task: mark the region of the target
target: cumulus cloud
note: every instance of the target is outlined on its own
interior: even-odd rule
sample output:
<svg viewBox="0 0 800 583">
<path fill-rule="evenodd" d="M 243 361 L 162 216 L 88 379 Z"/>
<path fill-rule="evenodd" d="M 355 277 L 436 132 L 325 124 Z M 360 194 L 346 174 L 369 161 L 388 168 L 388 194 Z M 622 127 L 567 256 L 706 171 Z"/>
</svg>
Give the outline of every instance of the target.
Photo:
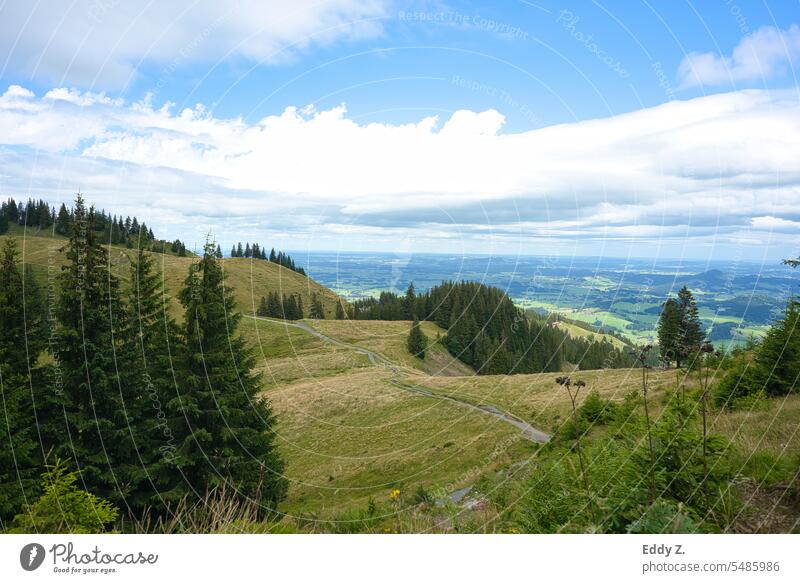
<svg viewBox="0 0 800 583">
<path fill-rule="evenodd" d="M 426 117 L 407 124 L 361 123 L 349 118 L 345 104 L 321 112 L 311 107 L 292 107 L 253 123 L 214 117 L 202 105 L 173 112 L 169 104 L 157 107 L 150 99 L 128 104 L 100 94 L 57 88 L 40 97 L 16 85 L 0 96 L 0 143 L 7 145 L 0 184 L 8 192 L 18 186 L 29 192 L 70 192 L 79 186 L 108 206 L 152 207 L 138 211 L 143 216 L 169 217 L 171 223 L 195 229 L 234 220 L 240 228 L 279 228 L 323 235 L 403 232 L 447 239 L 457 236 L 506 238 L 525 237 L 651 240 L 692 236 L 717 237 L 761 230 L 788 233 L 800 215 L 800 102 L 792 92 L 742 91 L 676 102 L 613 117 L 560 125 L 519 133 L 504 133 L 502 112 L 457 110 L 446 118 Z"/>
<path fill-rule="evenodd" d="M 132 81 L 142 63 L 151 62 L 165 64 L 215 63 L 223 58 L 236 55 L 252 61 L 271 63 L 285 61 L 313 44 L 324 45 L 342 39 L 354 39 L 379 34 L 381 30 L 379 19 L 387 10 L 382 0 L 294 0 L 290 3 L 279 0 L 239 0 L 232 2 L 201 0 L 190 3 L 173 0 L 146 3 L 120 2 L 113 0 L 76 0 L 67 6 L 57 0 L 43 0 L 35 3 L 15 2 L 5 4 L 0 22 L 0 52 L 17 71 L 27 76 L 43 76 L 56 82 L 119 89 Z"/>
<path fill-rule="evenodd" d="M 680 85 L 684 88 L 703 85 L 717 85 L 729 83 L 764 80 L 787 71 L 800 56 L 800 27 L 792 25 L 786 30 L 765 26 L 743 38 L 735 48 L 730 56 L 719 55 L 712 53 L 689 53 L 679 65 L 678 74 Z"/>
</svg>

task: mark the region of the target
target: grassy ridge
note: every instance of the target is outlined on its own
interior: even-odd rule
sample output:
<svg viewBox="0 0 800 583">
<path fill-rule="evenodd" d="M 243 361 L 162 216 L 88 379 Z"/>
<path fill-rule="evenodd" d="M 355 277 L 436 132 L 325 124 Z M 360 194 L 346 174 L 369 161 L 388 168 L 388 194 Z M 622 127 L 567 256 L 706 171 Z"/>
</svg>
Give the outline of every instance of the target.
<svg viewBox="0 0 800 583">
<path fill-rule="evenodd" d="M 338 297 L 334 292 L 308 278 L 282 266 L 267 261 L 242 258 L 228 258 L 223 260 L 227 287 L 232 290 L 239 310 L 245 313 L 253 313 L 258 306 L 261 297 L 274 290 L 285 295 L 298 294 L 302 297 L 305 310 L 310 306 L 312 295 L 316 294 L 321 299 L 327 317 L 334 317 Z M 58 274 L 65 259 L 62 248 L 66 242 L 66 238 L 38 230 L 28 229 L 23 233 L 22 229 L 17 227 L 9 234 L 16 237 L 23 262 L 32 265 L 36 276 L 44 284 L 48 277 L 48 266 L 51 274 Z M 163 276 L 168 295 L 174 298 L 187 276 L 189 267 L 195 259 L 188 257 L 180 257 L 170 254 L 153 253 L 154 263 Z M 110 246 L 109 253 L 112 268 L 124 281 L 128 279 L 130 261 L 136 251 L 118 246 Z M 171 302 L 176 316 L 180 313 L 177 302 Z M 2 235 L 0 239 L 1 243 L 10 235 Z"/>
</svg>

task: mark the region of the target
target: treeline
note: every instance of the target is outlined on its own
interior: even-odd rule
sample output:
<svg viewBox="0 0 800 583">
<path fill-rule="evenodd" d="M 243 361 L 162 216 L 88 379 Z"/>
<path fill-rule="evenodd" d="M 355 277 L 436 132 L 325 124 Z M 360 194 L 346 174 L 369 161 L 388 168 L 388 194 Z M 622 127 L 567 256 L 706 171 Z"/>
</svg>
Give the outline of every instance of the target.
<svg viewBox="0 0 800 583">
<path fill-rule="evenodd" d="M 446 282 L 418 295 L 412 283 L 403 296 L 385 291 L 377 298 L 369 298 L 356 301 L 353 307 L 353 317 L 357 319 L 400 320 L 426 320 L 434 322 L 448 332 L 441 341 L 452 355 L 476 369 L 479 374 L 506 374 L 560 371 L 566 362 L 584 369 L 615 368 L 631 366 L 632 359 L 605 340 L 595 341 L 572 337 L 554 325 L 552 319 L 527 315 L 515 305 L 502 290 L 475 282 Z"/>
<path fill-rule="evenodd" d="M 304 268 L 296 266 L 294 260 L 287 254 L 281 251 L 276 252 L 273 247 L 268 255 L 266 249 L 255 242 L 251 247 L 250 243 L 246 243 L 244 248 L 240 242 L 232 247 L 230 256 L 234 258 L 250 258 L 263 260 L 267 260 L 287 268 L 302 275 L 306 275 Z"/>
<path fill-rule="evenodd" d="M 182 324 L 171 318 L 170 304 L 151 257 L 140 248 L 130 265 L 129 282 L 122 282 L 111 267 L 97 225 L 100 215 L 87 208 L 79 195 L 70 219 L 72 226 L 65 248 L 66 261 L 53 287 L 59 290 L 57 295 L 48 294 L 46 307 L 28 310 L 28 295 L 14 237 L 7 238 L 0 259 L 0 374 L 4 411 L 3 436 L 0 449 L 0 527 L 25 524 L 28 530 L 40 530 L 32 503 L 42 491 L 38 477 L 48 465 L 79 472 L 81 486 L 117 506 L 128 520 L 146 520 L 166 515 L 180 503 L 193 503 L 215 490 L 256 501 L 264 509 L 273 508 L 286 492 L 282 461 L 274 446 L 274 418 L 268 401 L 261 397 L 254 357 L 236 330 L 240 320 L 230 292 L 224 288 L 222 264 L 213 245 L 207 244 L 203 255 L 190 266 L 177 299 L 184 311 Z M 49 336 L 41 332 L 48 319 L 53 323 Z"/>
<path fill-rule="evenodd" d="M 171 242 L 156 239 L 153 232 L 144 222 L 140 223 L 136 217 L 125 217 L 113 215 L 102 210 L 94 211 L 93 231 L 97 233 L 99 241 L 104 244 L 123 245 L 129 248 L 143 248 L 150 251 L 164 253 L 171 252 L 182 257 L 187 255 L 185 244 L 178 239 Z M 45 201 L 29 199 L 24 205 L 11 198 L 0 204 L 0 235 L 8 232 L 10 224 L 43 230 L 51 230 L 58 235 L 69 236 L 72 232 L 75 221 L 75 210 L 62 203 L 57 211 Z"/>
<path fill-rule="evenodd" d="M 305 315 L 302 298 L 299 294 L 284 295 L 277 292 L 269 292 L 266 296 L 262 296 L 256 314 L 257 316 L 291 320 L 296 320 L 303 319 Z M 313 319 L 325 319 L 324 304 L 316 293 L 312 293 L 311 300 L 308 312 L 309 317 Z M 343 319 L 343 314 L 337 309 L 337 319 Z"/>
<path fill-rule="evenodd" d="M 800 302 L 795 298 L 789 298 L 784 316 L 771 326 L 764 338 L 756 345 L 749 348 L 734 350 L 723 366 L 724 372 L 720 381 L 714 389 L 713 398 L 717 406 L 733 409 L 751 409 L 757 400 L 769 397 L 777 397 L 800 392 Z"/>
</svg>

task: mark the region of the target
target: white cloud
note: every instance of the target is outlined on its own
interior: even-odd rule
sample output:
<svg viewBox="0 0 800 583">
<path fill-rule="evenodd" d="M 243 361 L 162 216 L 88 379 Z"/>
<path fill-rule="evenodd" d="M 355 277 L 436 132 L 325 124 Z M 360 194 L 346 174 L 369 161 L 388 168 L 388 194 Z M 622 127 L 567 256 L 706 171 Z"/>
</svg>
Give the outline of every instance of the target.
<svg viewBox="0 0 800 583">
<path fill-rule="evenodd" d="M 786 30 L 765 26 L 742 39 L 729 57 L 710 53 L 689 53 L 679 65 L 678 76 L 681 87 L 685 88 L 702 85 L 716 85 L 746 81 L 759 81 L 782 73 L 789 69 L 800 56 L 800 27 L 792 25 Z"/>
<path fill-rule="evenodd" d="M 754 229 L 766 231 L 791 232 L 797 233 L 800 232 L 800 221 L 794 221 L 772 216 L 759 216 L 751 219 L 751 224 Z"/>
<path fill-rule="evenodd" d="M 17 71 L 27 76 L 43 76 L 56 82 L 118 89 L 132 81 L 142 63 L 153 62 L 172 68 L 198 62 L 215 63 L 228 56 L 236 55 L 252 61 L 273 63 L 287 60 L 311 45 L 375 35 L 382 31 L 379 19 L 386 11 L 383 0 L 294 0 L 290 3 L 280 0 L 239 0 L 232 2 L 201 0 L 189 3 L 173 0 L 143 3 L 108 0 L 76 0 L 67 7 L 59 0 L 42 0 L 36 3 L 18 2 L 5 3 L 0 14 L 0 51 Z"/>
<path fill-rule="evenodd" d="M 230 220 L 257 229 L 280 224 L 282 229 L 331 234 L 368 229 L 389 234 L 389 228 L 479 236 L 589 237 L 625 240 L 724 236 L 744 229 L 789 232 L 788 225 L 800 217 L 800 102 L 792 92 L 743 91 L 671 103 L 633 113 L 513 134 L 501 133 L 504 119 L 499 111 L 455 111 L 447 120 L 429 116 L 411 124 L 360 123 L 350 118 L 344 105 L 321 111 L 292 107 L 254 123 L 213 117 L 202 105 L 176 112 L 147 100 L 128 104 L 93 93 L 55 88 L 40 99 L 22 87 L 12 87 L 0 97 L 0 144 L 33 148 L 31 154 L 14 147 L 3 162 L 2 194 L 71 192 L 79 186 L 101 205 L 139 207 L 141 216 L 170 217 L 171 223 L 199 229 Z"/>
</svg>

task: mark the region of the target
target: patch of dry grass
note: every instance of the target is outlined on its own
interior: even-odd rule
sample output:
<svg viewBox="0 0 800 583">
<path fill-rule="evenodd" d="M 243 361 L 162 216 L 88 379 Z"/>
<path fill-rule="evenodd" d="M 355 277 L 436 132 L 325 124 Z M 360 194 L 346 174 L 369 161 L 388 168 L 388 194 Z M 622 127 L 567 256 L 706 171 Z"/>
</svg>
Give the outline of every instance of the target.
<svg viewBox="0 0 800 583">
<path fill-rule="evenodd" d="M 365 504 L 370 497 L 383 498 L 396 486 L 410 495 L 420 486 L 432 491 L 452 483 L 457 487 L 470 483 L 486 472 L 521 455 L 531 455 L 535 446 L 520 438 L 520 431 L 493 417 L 450 402 L 418 396 L 393 387 L 386 382 L 391 373 L 385 369 L 373 368 L 368 370 L 298 382 L 271 389 L 268 394 L 278 418 L 278 442 L 287 462 L 287 473 L 291 483 L 286 509 L 290 512 L 334 513 L 346 507 Z"/>
</svg>

